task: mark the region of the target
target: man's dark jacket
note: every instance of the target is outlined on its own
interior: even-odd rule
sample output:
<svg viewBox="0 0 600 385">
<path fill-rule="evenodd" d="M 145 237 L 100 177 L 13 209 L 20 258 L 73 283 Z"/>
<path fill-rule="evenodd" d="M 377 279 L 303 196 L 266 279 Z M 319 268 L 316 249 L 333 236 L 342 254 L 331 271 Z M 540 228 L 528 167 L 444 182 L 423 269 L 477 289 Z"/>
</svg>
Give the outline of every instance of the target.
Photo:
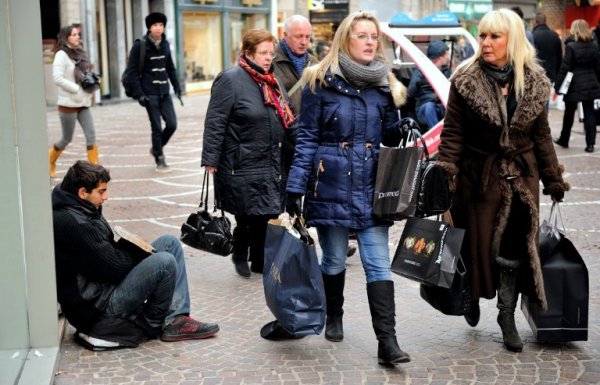
<svg viewBox="0 0 600 385">
<path fill-rule="evenodd" d="M 537 52 L 537 57 L 545 71 L 546 75 L 553 84 L 556 80 L 556 77 L 562 61 L 562 44 L 560 38 L 556 32 L 552 30 L 545 24 L 538 24 L 533 30 L 534 41 Z"/>
<path fill-rule="evenodd" d="M 75 328 L 85 333 L 91 329 L 95 323 L 101 319 L 102 312 L 116 284 L 120 283 L 139 261 L 127 252 L 120 250 L 115 241 L 113 232 L 99 209 L 92 204 L 70 193 L 63 191 L 58 184 L 52 192 L 53 220 L 58 300 L 67 319 Z"/>
<path fill-rule="evenodd" d="M 276 56 L 273 62 L 274 67 L 274 71 L 279 82 L 281 83 L 288 93 L 291 90 L 301 77 L 297 72 L 292 62 L 283 49 L 280 44 L 276 47 L 275 52 Z M 302 89 L 297 89 L 289 98 L 291 106 L 295 115 L 300 116 L 301 101 Z M 309 53 L 307 53 L 307 59 L 304 68 L 314 65 L 318 63 L 318 59 Z"/>
<path fill-rule="evenodd" d="M 127 70 L 135 99 L 149 95 L 166 95 L 170 94 L 169 79 L 176 94 L 181 94 L 181 88 L 177 76 L 176 70 L 172 59 L 170 47 L 165 35 L 163 34 L 161 42 L 158 48 L 148 37 L 147 35 L 142 38 L 145 39 L 145 59 L 141 79 L 139 76 L 139 68 L 140 50 L 141 44 L 139 39 L 135 41 L 131 49 L 127 66 Z"/>
</svg>

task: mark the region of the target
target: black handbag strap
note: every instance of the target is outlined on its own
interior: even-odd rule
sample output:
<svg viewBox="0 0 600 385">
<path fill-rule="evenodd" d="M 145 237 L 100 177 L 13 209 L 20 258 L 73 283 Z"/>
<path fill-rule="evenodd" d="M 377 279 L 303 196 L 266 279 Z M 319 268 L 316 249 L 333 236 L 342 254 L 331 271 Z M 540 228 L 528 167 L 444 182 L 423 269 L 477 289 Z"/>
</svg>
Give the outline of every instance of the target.
<svg viewBox="0 0 600 385">
<path fill-rule="evenodd" d="M 203 177 L 203 181 L 201 191 L 201 199 L 199 204 L 199 208 L 204 207 L 208 212 L 208 201 L 210 185 L 210 172 L 205 172 Z M 217 203 L 219 200 L 217 194 L 216 187 L 213 191 L 213 212 L 217 212 Z M 221 216 L 225 216 L 223 208 L 221 211 Z M 214 184 L 214 174 L 213 176 L 213 186 Z"/>
</svg>

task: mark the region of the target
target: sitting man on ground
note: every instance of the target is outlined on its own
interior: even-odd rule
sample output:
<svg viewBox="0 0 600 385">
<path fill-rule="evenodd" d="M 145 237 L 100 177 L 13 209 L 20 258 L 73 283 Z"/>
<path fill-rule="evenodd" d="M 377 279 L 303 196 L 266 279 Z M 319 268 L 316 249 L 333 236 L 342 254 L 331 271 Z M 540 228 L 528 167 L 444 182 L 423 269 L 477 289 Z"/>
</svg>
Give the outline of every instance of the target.
<svg viewBox="0 0 600 385">
<path fill-rule="evenodd" d="M 58 300 L 67 319 L 77 330 L 76 337 L 84 336 L 118 343 L 107 347 L 136 347 L 139 340 L 123 345 L 123 337 L 127 340 L 128 330 L 140 330 L 141 339 L 159 337 L 164 341 L 178 341 L 211 337 L 219 331 L 219 326 L 215 323 L 200 322 L 190 317 L 190 300 L 184 254 L 179 239 L 171 235 L 160 236 L 148 247 L 154 250 L 141 256 L 123 243 L 115 241 L 113 231 L 102 214 L 102 205 L 108 198 L 107 188 L 110 177 L 108 170 L 101 166 L 78 160 L 68 170 L 61 184 L 57 185 L 52 192 L 53 220 Z"/>
<path fill-rule="evenodd" d="M 415 98 L 417 120 L 422 124 L 426 124 L 429 129 L 442 120 L 445 114 L 445 110 L 439 99 L 435 93 L 431 85 L 418 68 L 416 68 L 411 75 L 408 91 L 408 96 Z M 443 41 L 437 40 L 430 41 L 427 51 L 427 56 L 441 71 L 449 79 L 450 74 L 448 46 Z"/>
</svg>

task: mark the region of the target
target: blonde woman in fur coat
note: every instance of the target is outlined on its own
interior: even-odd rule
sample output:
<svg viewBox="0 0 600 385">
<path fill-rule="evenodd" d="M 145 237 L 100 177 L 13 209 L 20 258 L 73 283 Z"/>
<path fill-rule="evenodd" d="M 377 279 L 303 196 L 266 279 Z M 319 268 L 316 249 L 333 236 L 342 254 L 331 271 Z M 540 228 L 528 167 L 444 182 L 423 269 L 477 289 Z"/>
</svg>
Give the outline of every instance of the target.
<svg viewBox="0 0 600 385">
<path fill-rule="evenodd" d="M 497 321 L 501 328 L 505 347 L 511 351 L 522 351 L 523 345 L 515 326 L 514 315 L 519 292 L 526 292 L 541 303 L 543 308 L 547 307 L 538 251 L 539 205 L 539 180 L 544 184 L 543 194 L 550 195 L 553 201 L 561 201 L 569 187 L 562 177 L 563 167 L 558 163 L 553 146 L 546 108 L 550 86 L 542 68 L 536 62 L 534 49 L 527 41 L 523 24 L 518 15 L 509 10 L 500 9 L 490 12 L 484 16 L 479 25 L 480 48 L 477 54 L 460 67 L 452 79 L 444 128 L 441 137 L 438 160 L 455 178 L 455 197 L 451 211 L 456 226 L 467 230 L 461 253 L 467 262 L 472 292 L 471 312 L 464 317 L 472 327 L 479 322 L 479 298 L 491 299 L 498 295 L 497 306 L 499 310 Z"/>
<path fill-rule="evenodd" d="M 305 217 L 308 224 L 316 227 L 322 251 L 321 270 L 324 282 L 327 306 L 325 338 L 336 343 L 343 339 L 343 297 L 349 230 L 355 230 L 362 263 L 366 275 L 367 291 L 374 330 L 378 340 L 378 358 L 380 364 L 396 364 L 410 361 L 409 355 L 401 350 L 396 339 L 394 289 L 390 271 L 388 236 L 390 223 L 377 220 L 372 214 L 374 188 L 380 145 L 397 146 L 402 134 L 402 125 L 398 118 L 397 107 L 405 102 L 406 89 L 390 73 L 380 42 L 381 34 L 378 21 L 369 12 L 357 12 L 346 17 L 337 30 L 329 53 L 318 65 L 305 69 L 301 80 L 305 86 L 302 93 L 300 121 L 295 153 L 287 184 L 286 211 L 293 215 L 300 215 L 303 195 Z"/>
</svg>

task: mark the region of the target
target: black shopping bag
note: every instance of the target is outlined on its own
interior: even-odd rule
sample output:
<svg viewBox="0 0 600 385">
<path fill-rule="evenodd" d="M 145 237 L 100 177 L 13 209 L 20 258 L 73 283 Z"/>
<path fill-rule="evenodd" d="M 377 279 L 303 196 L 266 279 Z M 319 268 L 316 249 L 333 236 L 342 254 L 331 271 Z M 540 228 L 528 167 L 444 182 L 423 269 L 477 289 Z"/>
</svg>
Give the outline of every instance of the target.
<svg viewBox="0 0 600 385">
<path fill-rule="evenodd" d="M 521 308 L 537 340 L 541 342 L 553 342 L 584 341 L 588 339 L 589 281 L 587 268 L 581 256 L 573 244 L 557 226 L 558 208 L 558 203 L 554 202 L 549 221 L 544 221 L 540 228 L 539 241 L 539 248 L 545 292 L 548 305 L 548 310 L 544 312 L 538 303 L 526 295 L 522 295 Z"/>
<path fill-rule="evenodd" d="M 433 307 L 446 315 L 451 315 L 462 316 L 469 313 L 471 303 L 470 292 L 470 287 L 466 267 L 461 257 L 459 258 L 454 279 L 450 288 L 446 288 L 423 284 L 420 285 L 420 296 Z"/>
<path fill-rule="evenodd" d="M 408 218 L 392 261 L 391 270 L 400 275 L 418 282 L 444 288 L 451 288 L 454 279 L 465 230 L 453 227 L 445 222 L 419 218 Z"/>
<path fill-rule="evenodd" d="M 373 206 L 373 215 L 381 219 L 392 220 L 401 220 L 414 216 L 417 208 L 417 201 L 421 164 L 424 148 L 415 146 L 405 146 L 405 141 L 400 147 L 394 148 L 381 146 L 380 151 L 375 186 Z"/>
<path fill-rule="evenodd" d="M 313 334 L 320 334 L 325 324 L 325 297 L 321 272 L 316 253 L 314 242 L 304 227 L 296 220 L 291 227 L 284 225 L 278 220 L 268 222 L 265 244 L 265 268 L 263 276 L 264 291 L 267 305 L 283 329 L 294 336 L 301 336 Z"/>
</svg>

